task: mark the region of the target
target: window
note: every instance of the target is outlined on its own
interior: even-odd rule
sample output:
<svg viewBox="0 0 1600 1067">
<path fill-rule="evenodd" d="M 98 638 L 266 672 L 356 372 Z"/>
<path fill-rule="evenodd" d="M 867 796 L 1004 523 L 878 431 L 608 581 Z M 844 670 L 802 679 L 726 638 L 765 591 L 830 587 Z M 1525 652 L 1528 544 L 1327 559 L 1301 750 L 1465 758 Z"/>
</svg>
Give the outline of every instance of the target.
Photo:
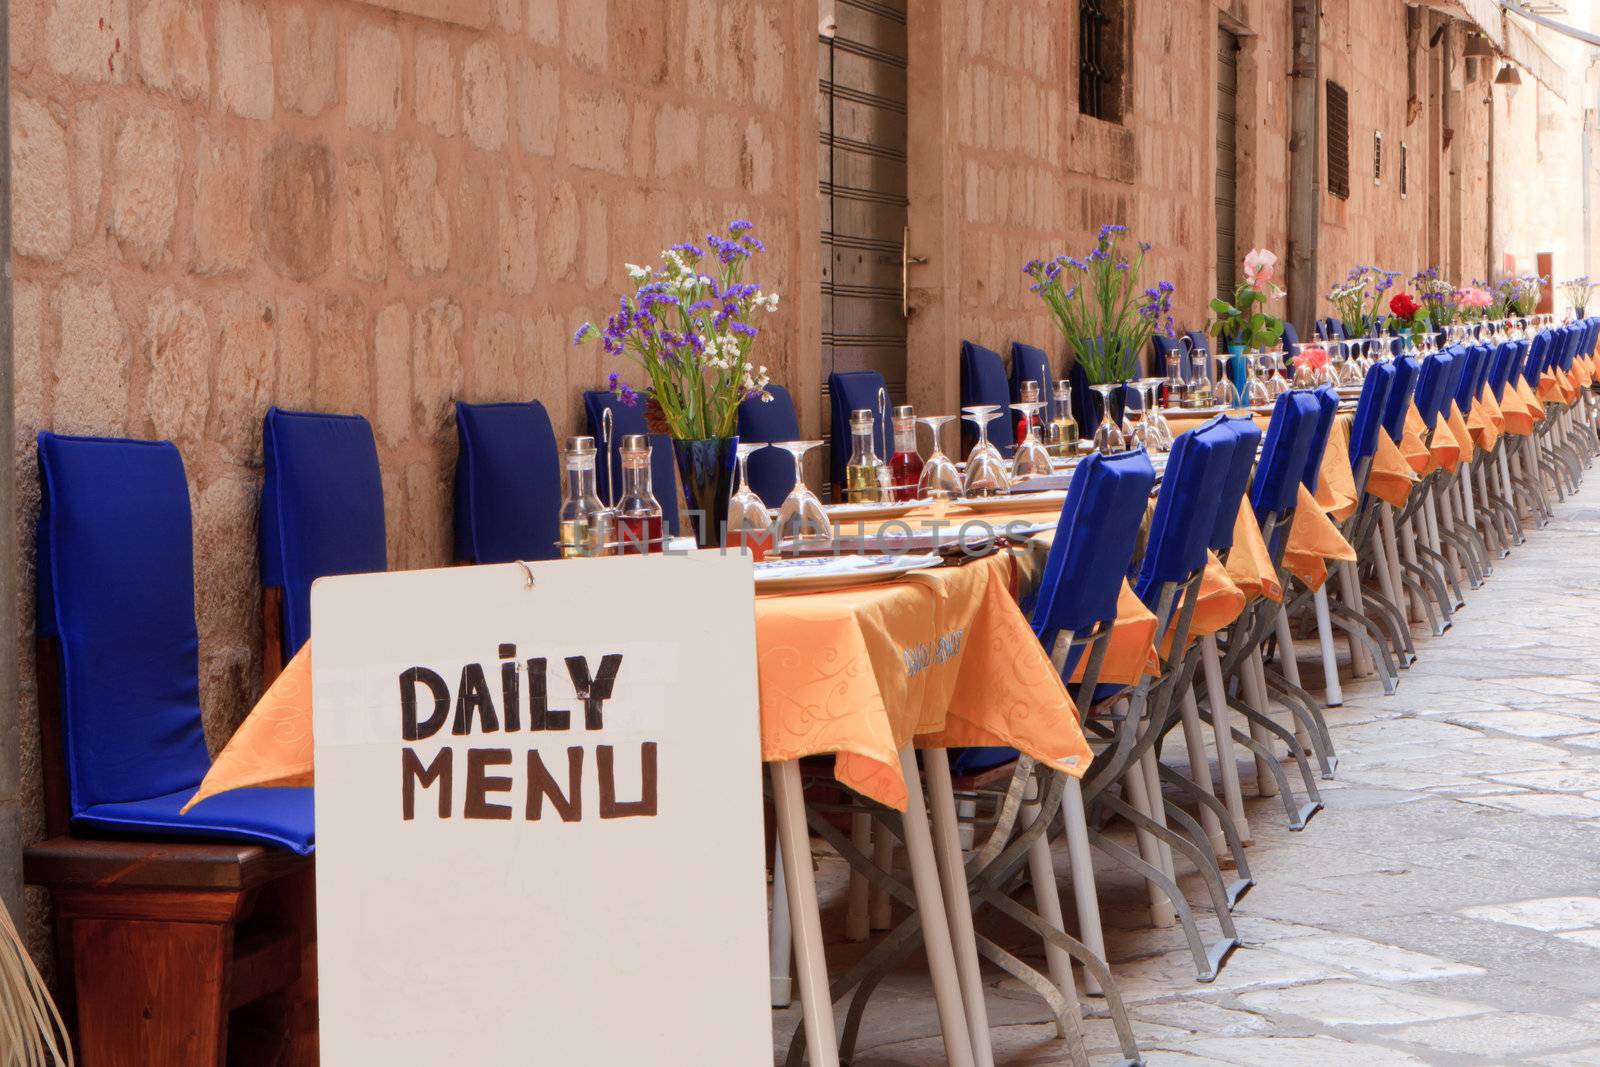
<svg viewBox="0 0 1600 1067">
<path fill-rule="evenodd" d="M 1350 194 L 1349 179 L 1349 150 L 1348 95 L 1345 88 L 1329 80 L 1326 85 L 1327 173 L 1327 185 L 1329 194 L 1347 200 Z"/>
<path fill-rule="evenodd" d="M 1399 192 L 1402 199 L 1406 198 L 1408 191 L 1408 146 L 1403 141 L 1400 146 L 1399 165 Z"/>
<path fill-rule="evenodd" d="M 1079 0 L 1078 50 L 1079 72 L 1079 112 L 1109 122 L 1122 122 L 1125 60 L 1124 40 L 1126 35 L 1125 0 Z"/>
<path fill-rule="evenodd" d="M 1375 131 L 1373 145 L 1373 177 L 1375 186 L 1381 185 L 1383 169 L 1383 138 L 1381 132 Z"/>
</svg>

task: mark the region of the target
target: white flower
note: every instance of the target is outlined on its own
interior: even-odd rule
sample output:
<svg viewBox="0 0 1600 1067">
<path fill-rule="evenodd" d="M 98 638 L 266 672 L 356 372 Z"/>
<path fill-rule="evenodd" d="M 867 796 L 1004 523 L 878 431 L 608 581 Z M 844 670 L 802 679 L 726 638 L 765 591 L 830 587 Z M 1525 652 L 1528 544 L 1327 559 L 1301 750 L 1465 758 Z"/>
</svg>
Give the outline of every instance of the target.
<svg viewBox="0 0 1600 1067">
<path fill-rule="evenodd" d="M 760 399 L 762 403 L 774 402 L 775 398 L 772 394 L 763 392 Z"/>
<path fill-rule="evenodd" d="M 650 268 L 630 263 L 625 264 L 626 272 L 633 281 L 642 281 L 650 277 L 651 273 Z"/>
<path fill-rule="evenodd" d="M 772 293 L 767 296 L 767 309 L 769 312 L 777 312 L 779 303 L 779 293 Z"/>
</svg>

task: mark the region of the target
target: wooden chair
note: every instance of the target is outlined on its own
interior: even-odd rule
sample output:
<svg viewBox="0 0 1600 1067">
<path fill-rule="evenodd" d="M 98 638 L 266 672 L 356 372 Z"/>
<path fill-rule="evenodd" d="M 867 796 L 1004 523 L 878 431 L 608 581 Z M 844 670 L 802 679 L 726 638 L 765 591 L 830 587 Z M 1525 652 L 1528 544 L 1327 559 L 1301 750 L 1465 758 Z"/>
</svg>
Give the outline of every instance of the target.
<svg viewBox="0 0 1600 1067">
<path fill-rule="evenodd" d="M 43 503 L 39 526 L 38 684 L 48 838 L 25 851 L 25 879 L 50 891 L 55 910 L 60 1000 L 70 1020 L 82 1064 L 222 1064 L 229 1059 L 231 1013 L 255 1013 L 271 1046 L 249 1059 L 315 1063 L 314 921 L 309 790 L 243 790 L 206 801 L 187 816 L 178 811 L 210 767 L 200 717 L 189 502 L 181 458 L 169 443 L 59 437 L 45 433 L 39 443 Z"/>
</svg>

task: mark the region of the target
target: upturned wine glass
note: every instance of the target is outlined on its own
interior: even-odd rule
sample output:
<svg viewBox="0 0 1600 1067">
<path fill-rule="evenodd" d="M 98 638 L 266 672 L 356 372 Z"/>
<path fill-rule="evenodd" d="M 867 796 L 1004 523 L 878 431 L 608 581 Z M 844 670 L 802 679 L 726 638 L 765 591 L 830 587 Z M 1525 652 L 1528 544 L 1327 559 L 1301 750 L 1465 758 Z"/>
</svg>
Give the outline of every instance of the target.
<svg viewBox="0 0 1600 1067">
<path fill-rule="evenodd" d="M 1038 412 L 1046 406 L 1038 401 L 1014 402 L 1011 406 L 1025 417 L 1024 422 L 1026 429 L 1024 439 L 1017 447 L 1013 459 L 1013 479 L 1020 479 L 1033 476 L 1046 476 L 1053 473 L 1049 451 L 1035 432 Z"/>
<path fill-rule="evenodd" d="M 1173 438 L 1170 425 L 1165 418 L 1157 401 L 1158 390 L 1168 379 L 1160 377 L 1141 378 L 1135 383 L 1143 394 L 1144 408 L 1144 420 L 1146 431 L 1146 446 L 1150 452 L 1165 452 L 1170 450 Z"/>
<path fill-rule="evenodd" d="M 771 537 L 773 517 L 765 502 L 750 486 L 748 474 L 748 460 L 752 453 L 771 446 L 764 442 L 740 442 L 736 446 L 738 487 L 730 498 L 726 530 L 726 544 L 731 545 L 762 545 Z"/>
<path fill-rule="evenodd" d="M 941 440 L 943 427 L 957 417 L 948 415 L 918 417 L 917 421 L 929 428 L 934 450 L 926 457 L 917 488 L 918 497 L 922 499 L 953 499 L 960 494 L 962 487 L 961 475 L 955 463 L 942 451 Z"/>
<path fill-rule="evenodd" d="M 780 442 L 775 445 L 791 453 L 795 464 L 795 485 L 780 508 L 777 520 L 778 534 L 781 540 L 788 542 L 820 542 L 832 540 L 831 522 L 821 501 L 810 489 L 804 479 L 803 458 L 810 450 L 823 444 L 821 440 Z"/>
<path fill-rule="evenodd" d="M 977 443 L 967 457 L 962 493 L 968 497 L 1003 495 L 1010 491 L 1011 483 L 1004 458 L 999 451 L 988 439 L 987 425 L 1002 414 L 1000 407 L 995 405 L 963 407 L 963 417 L 975 425 L 978 436 Z"/>
<path fill-rule="evenodd" d="M 1122 387 L 1119 383 L 1100 383 L 1090 386 L 1101 397 L 1101 420 L 1094 433 L 1093 446 L 1096 451 L 1102 454 L 1113 454 L 1123 452 L 1127 447 L 1126 439 L 1112 416 L 1111 398 L 1114 391 Z"/>
</svg>

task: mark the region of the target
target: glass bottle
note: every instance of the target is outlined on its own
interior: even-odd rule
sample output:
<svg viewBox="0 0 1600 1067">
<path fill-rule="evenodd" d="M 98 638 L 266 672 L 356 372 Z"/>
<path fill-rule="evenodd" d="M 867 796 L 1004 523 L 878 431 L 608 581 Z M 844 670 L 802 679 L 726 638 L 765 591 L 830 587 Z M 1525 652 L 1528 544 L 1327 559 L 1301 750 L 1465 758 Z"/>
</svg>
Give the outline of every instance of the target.
<svg viewBox="0 0 1600 1067">
<path fill-rule="evenodd" d="M 1161 389 L 1160 405 L 1169 408 L 1180 408 L 1184 406 L 1186 389 L 1186 383 L 1182 368 L 1182 359 L 1178 350 L 1168 350 L 1166 358 L 1166 380 Z"/>
<path fill-rule="evenodd" d="M 892 421 L 894 436 L 893 450 L 889 466 L 893 496 L 896 501 L 916 500 L 924 462 L 917 448 L 916 433 L 916 421 L 913 408 L 910 404 L 894 407 Z"/>
<path fill-rule="evenodd" d="M 1029 415 L 1019 411 L 1014 420 L 1014 442 L 1019 444 L 1027 439 L 1030 426 L 1042 442 L 1045 436 L 1041 419 L 1038 414 Z M 1033 380 L 1024 380 L 1019 387 L 1019 403 L 1035 403 L 1041 400 L 1040 382 Z"/>
<path fill-rule="evenodd" d="M 615 521 L 617 537 L 622 554 L 652 554 L 661 552 L 663 541 L 663 511 L 652 489 L 651 446 L 647 435 L 632 434 L 623 436 L 621 444 L 622 493 L 617 503 Z"/>
<path fill-rule="evenodd" d="M 559 548 L 562 558 L 591 557 L 605 555 L 612 540 L 614 513 L 602 504 L 596 492 L 596 451 L 594 438 L 584 435 L 569 438 L 564 452 L 566 480 L 560 518 Z"/>
<path fill-rule="evenodd" d="M 884 486 L 888 479 L 888 470 L 875 451 L 875 419 L 872 410 L 862 409 L 851 412 L 852 451 L 846 469 L 845 501 L 849 503 L 878 503 L 884 500 Z"/>
</svg>

